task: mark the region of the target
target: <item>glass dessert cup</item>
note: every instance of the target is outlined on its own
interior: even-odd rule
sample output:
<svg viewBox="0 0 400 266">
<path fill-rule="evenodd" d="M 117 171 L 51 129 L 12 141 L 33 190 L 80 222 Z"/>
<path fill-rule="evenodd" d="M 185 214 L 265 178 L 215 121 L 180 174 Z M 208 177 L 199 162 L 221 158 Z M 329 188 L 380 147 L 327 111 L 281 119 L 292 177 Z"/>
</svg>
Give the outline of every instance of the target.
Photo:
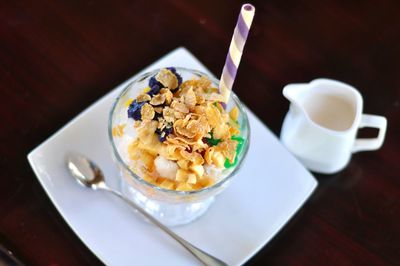
<svg viewBox="0 0 400 266">
<path fill-rule="evenodd" d="M 137 97 L 148 85 L 150 78 L 157 74 L 159 70 L 155 70 L 144 74 L 139 77 L 126 86 L 116 100 L 111 109 L 108 126 L 109 139 L 111 144 L 113 158 L 120 172 L 119 181 L 121 192 L 131 200 L 140 206 L 164 224 L 168 226 L 175 226 L 189 223 L 203 215 L 212 203 L 217 195 L 223 191 L 230 183 L 239 170 L 246 156 L 248 150 L 250 139 L 250 130 L 247 115 L 242 104 L 233 92 L 226 106 L 227 112 L 236 106 L 239 112 L 238 121 L 240 128 L 240 132 L 239 136 L 244 139 L 242 148 L 237 155 L 237 163 L 233 166 L 223 169 L 213 185 L 201 189 L 189 191 L 179 191 L 166 189 L 150 183 L 133 172 L 129 165 L 129 156 L 127 153 L 127 145 L 132 141 L 135 136 L 135 130 L 133 127 L 125 133 L 126 137 L 116 137 L 112 135 L 113 128 L 121 124 L 129 123 L 126 110 L 127 108 L 126 103 L 129 99 Z M 176 70 L 182 77 L 184 81 L 190 79 L 204 76 L 211 80 L 213 86 L 218 87 L 218 81 L 204 73 L 194 70 L 182 68 L 176 68 Z"/>
</svg>

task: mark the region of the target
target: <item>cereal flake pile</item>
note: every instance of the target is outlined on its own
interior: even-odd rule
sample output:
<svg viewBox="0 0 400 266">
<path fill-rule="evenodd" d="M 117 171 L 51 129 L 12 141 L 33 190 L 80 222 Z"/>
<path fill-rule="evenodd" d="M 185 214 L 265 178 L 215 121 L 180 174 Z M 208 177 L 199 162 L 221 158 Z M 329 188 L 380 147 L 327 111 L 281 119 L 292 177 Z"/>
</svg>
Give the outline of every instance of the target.
<svg viewBox="0 0 400 266">
<path fill-rule="evenodd" d="M 126 104 L 128 117 L 133 120 L 138 135 L 127 147 L 129 156 L 133 163 L 130 167 L 134 172 L 148 182 L 166 189 L 181 191 L 187 191 L 196 190 L 213 185 L 223 169 L 233 167 L 237 162 L 237 154 L 241 151 L 244 140 L 239 135 L 238 110 L 235 106 L 228 114 L 220 103 L 222 99 L 217 88 L 213 87 L 211 81 L 205 77 L 195 78 L 183 82 L 181 77 L 174 67 L 161 69 L 155 76 L 150 78 L 148 87 L 135 99 L 129 99 Z M 123 136 L 126 124 L 121 124 L 114 127 L 112 132 L 114 137 L 119 137 Z"/>
</svg>

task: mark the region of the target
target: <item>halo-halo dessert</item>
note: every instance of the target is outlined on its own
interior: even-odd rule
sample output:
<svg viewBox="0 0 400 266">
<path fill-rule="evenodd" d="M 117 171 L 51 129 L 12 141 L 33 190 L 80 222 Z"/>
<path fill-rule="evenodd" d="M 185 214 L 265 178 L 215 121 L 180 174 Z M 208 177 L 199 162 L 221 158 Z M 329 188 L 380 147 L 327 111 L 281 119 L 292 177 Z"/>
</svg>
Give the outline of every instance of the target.
<svg viewBox="0 0 400 266">
<path fill-rule="evenodd" d="M 222 103 L 222 96 L 218 93 L 218 81 L 200 72 L 188 69 L 168 67 L 143 75 L 128 85 L 118 98 L 111 111 L 109 127 L 110 138 L 116 160 L 121 170 L 121 188 L 124 194 L 143 206 L 148 211 L 168 225 L 175 225 L 189 222 L 204 213 L 213 200 L 214 196 L 224 189 L 233 175 L 238 169 L 247 150 L 249 141 L 249 130 L 247 117 L 238 99 L 233 95 L 227 104 Z"/>
</svg>

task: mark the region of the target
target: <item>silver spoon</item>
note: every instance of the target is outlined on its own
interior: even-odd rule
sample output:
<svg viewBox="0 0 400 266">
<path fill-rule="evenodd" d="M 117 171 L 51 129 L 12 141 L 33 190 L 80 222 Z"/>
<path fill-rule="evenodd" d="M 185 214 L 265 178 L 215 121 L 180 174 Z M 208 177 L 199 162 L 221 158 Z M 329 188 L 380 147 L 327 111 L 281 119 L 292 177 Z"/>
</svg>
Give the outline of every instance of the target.
<svg viewBox="0 0 400 266">
<path fill-rule="evenodd" d="M 138 205 L 128 199 L 119 192 L 108 187 L 104 180 L 104 175 L 98 166 L 93 162 L 81 155 L 75 153 L 67 155 L 67 166 L 72 176 L 82 185 L 95 190 L 100 189 L 111 193 L 124 201 L 139 212 L 149 220 L 178 242 L 200 261 L 206 265 L 227 265 L 226 263 L 199 249 L 177 235 L 167 227 L 160 222 Z"/>
</svg>

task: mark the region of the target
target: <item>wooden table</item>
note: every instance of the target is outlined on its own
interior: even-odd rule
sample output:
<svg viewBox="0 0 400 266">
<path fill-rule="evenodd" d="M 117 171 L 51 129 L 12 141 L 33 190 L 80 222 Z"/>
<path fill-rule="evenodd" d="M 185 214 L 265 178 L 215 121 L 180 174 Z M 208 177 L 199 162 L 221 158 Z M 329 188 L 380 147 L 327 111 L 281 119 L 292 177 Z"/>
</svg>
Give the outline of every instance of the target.
<svg viewBox="0 0 400 266">
<path fill-rule="evenodd" d="M 26 159 L 27 153 L 89 105 L 127 78 L 169 51 L 179 46 L 186 46 L 212 71 L 217 74 L 221 72 L 241 1 L 77 1 L 2 1 L 0 8 L 0 112 L 1 168 L 0 205 L 0 241 L 13 251 L 27 264 L 42 265 L 97 265 L 101 263 L 85 246 L 63 220 L 38 182 Z M 357 1 L 332 1 L 304 0 L 291 3 L 284 1 L 254 1 L 257 11 L 234 88 L 243 101 L 278 135 L 288 104 L 280 92 L 285 84 L 296 82 L 307 82 L 318 77 L 327 77 L 344 81 L 358 88 L 365 98 L 365 112 L 387 116 L 388 128 L 385 144 L 379 151 L 356 154 L 347 168 L 338 174 L 329 176 L 316 175 L 320 185 L 307 203 L 274 239 L 263 248 L 248 264 L 253 265 L 315 265 L 328 264 L 375 265 L 400 264 L 400 2 L 395 0 Z M 376 131 L 362 130 L 360 135 L 373 136 Z"/>
</svg>

